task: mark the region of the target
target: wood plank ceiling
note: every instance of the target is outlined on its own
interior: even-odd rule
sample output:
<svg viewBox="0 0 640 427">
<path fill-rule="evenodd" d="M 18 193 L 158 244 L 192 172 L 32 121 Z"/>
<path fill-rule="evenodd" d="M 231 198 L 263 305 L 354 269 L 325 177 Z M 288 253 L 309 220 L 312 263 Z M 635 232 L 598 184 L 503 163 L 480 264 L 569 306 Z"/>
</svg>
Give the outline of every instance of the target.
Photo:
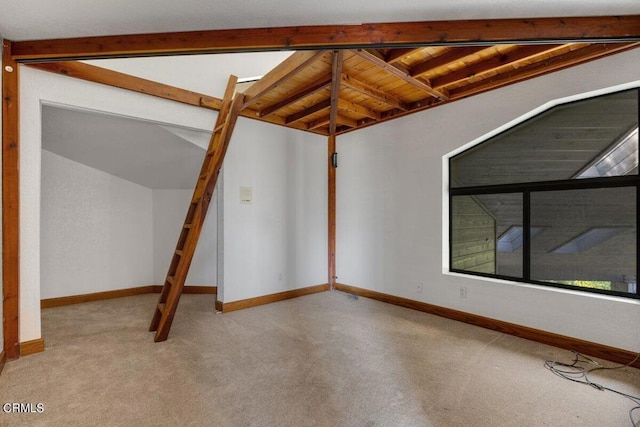
<svg viewBox="0 0 640 427">
<path fill-rule="evenodd" d="M 640 46 L 638 42 L 582 42 L 578 43 L 511 44 L 448 46 L 432 46 L 408 48 L 382 49 L 309 50 L 296 52 L 262 78 L 245 90 L 244 114 L 261 120 L 323 135 L 344 133 L 444 104 L 493 89 Z"/>
</svg>

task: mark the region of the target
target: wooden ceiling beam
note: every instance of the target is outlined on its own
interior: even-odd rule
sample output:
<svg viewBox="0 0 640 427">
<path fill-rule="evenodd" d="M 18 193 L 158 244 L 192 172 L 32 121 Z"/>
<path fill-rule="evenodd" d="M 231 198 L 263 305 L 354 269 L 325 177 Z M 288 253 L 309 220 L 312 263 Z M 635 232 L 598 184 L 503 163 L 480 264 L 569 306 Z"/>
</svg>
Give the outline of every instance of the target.
<svg viewBox="0 0 640 427">
<path fill-rule="evenodd" d="M 200 106 L 218 111 L 223 103 L 221 99 L 149 80 L 76 61 L 67 61 L 65 62 L 51 62 L 28 65 L 33 68 L 97 83 L 137 92 L 194 106 Z M 206 98 L 206 105 L 201 102 Z"/>
<path fill-rule="evenodd" d="M 555 49 L 562 45 L 550 44 L 548 45 L 524 45 L 511 52 L 504 54 L 499 54 L 487 59 L 434 79 L 431 82 L 433 86 L 439 88 L 479 74 L 487 72 L 493 69 L 501 67 L 517 61 Z"/>
<path fill-rule="evenodd" d="M 416 88 L 421 90 L 429 94 L 434 97 L 447 101 L 449 96 L 442 91 L 435 90 L 431 86 L 424 82 L 414 78 L 406 71 L 389 64 L 378 54 L 374 51 L 370 50 L 358 49 L 353 52 L 370 62 L 399 78 Z"/>
<path fill-rule="evenodd" d="M 76 61 L 63 61 L 59 62 L 33 63 L 27 66 L 40 70 L 114 87 L 144 94 L 189 105 L 219 111 L 222 105 L 222 100 L 216 97 L 149 80 L 104 68 Z M 255 119 L 260 118 L 258 110 L 246 109 L 239 114 L 242 116 Z M 274 119 L 269 122 L 276 124 L 284 125 L 284 120 Z"/>
<path fill-rule="evenodd" d="M 12 58 L 17 61 L 40 61 L 48 59 L 77 59 L 178 54 L 186 54 L 284 49 L 301 49 L 360 48 L 386 46 L 472 44 L 514 43 L 528 41 L 558 42 L 585 41 L 640 41 L 640 15 L 621 16 L 571 17 L 512 19 L 497 19 L 380 23 L 371 23 L 355 25 L 334 25 L 215 30 L 89 37 L 12 42 Z"/>
<path fill-rule="evenodd" d="M 264 118 L 284 108 L 318 92 L 330 86 L 331 82 L 331 74 L 321 78 L 310 84 L 301 90 L 291 95 L 285 99 L 277 103 L 265 108 L 260 111 L 260 117 Z"/>
<path fill-rule="evenodd" d="M 401 62 L 400 61 L 410 55 L 418 53 L 424 49 L 424 47 L 416 47 L 414 48 L 407 48 L 391 49 L 385 57 L 385 61 L 393 66 Z"/>
<path fill-rule="evenodd" d="M 127 74 L 75 61 L 69 62 L 59 62 L 32 64 L 28 64 L 29 67 L 83 80 L 115 87 L 193 106 L 219 111 L 223 101 L 219 98 L 152 81 Z M 284 118 L 276 116 L 261 118 L 258 111 L 251 109 L 246 109 L 239 114 L 247 118 L 264 120 L 277 125 L 286 125 Z M 288 125 L 288 127 L 298 127 L 294 125 Z"/>
<path fill-rule="evenodd" d="M 331 99 L 329 98 L 325 100 L 317 103 L 298 112 L 288 116 L 285 119 L 285 123 L 288 125 L 303 119 L 308 116 L 316 113 L 323 110 L 331 107 Z"/>
<path fill-rule="evenodd" d="M 415 78 L 416 78 L 432 70 L 462 59 L 468 56 L 488 48 L 485 46 L 472 46 L 470 47 L 455 47 L 439 56 L 436 57 L 415 65 L 410 68 L 410 75 Z"/>
<path fill-rule="evenodd" d="M 338 109 L 341 111 L 358 114 L 376 120 L 380 120 L 381 116 L 380 113 L 360 105 L 343 99 L 338 99 Z"/>
<path fill-rule="evenodd" d="M 331 117 L 327 116 L 326 117 L 322 117 L 321 119 L 314 120 L 307 124 L 307 128 L 308 130 L 312 130 L 320 128 L 326 126 L 328 126 L 330 122 L 330 118 Z"/>
<path fill-rule="evenodd" d="M 338 103 L 340 90 L 343 59 L 343 50 L 337 50 L 333 52 L 332 65 L 332 73 L 330 107 L 330 112 L 329 135 L 335 135 L 337 124 L 336 122 L 338 109 Z"/>
<path fill-rule="evenodd" d="M 349 118 L 339 114 L 337 114 L 336 121 L 337 123 L 341 125 L 345 125 L 351 128 L 355 128 L 358 127 L 358 121 L 354 119 Z"/>
<path fill-rule="evenodd" d="M 279 64 L 259 80 L 252 85 L 244 92 L 245 98 L 243 109 L 247 108 L 259 100 L 261 96 L 267 93 L 273 89 L 286 82 L 312 63 L 324 55 L 325 51 L 299 51 L 294 53 Z"/>
<path fill-rule="evenodd" d="M 639 47 L 640 43 L 598 43 L 588 45 L 584 48 L 578 49 L 541 61 L 527 65 L 506 73 L 503 73 L 467 86 L 463 86 L 451 91 L 451 99 L 456 100 L 511 84 L 584 63 L 592 60 Z"/>
<path fill-rule="evenodd" d="M 342 125 L 347 126 L 350 128 L 358 128 L 359 124 L 358 120 L 352 119 L 339 114 L 336 114 L 336 121 L 337 125 Z M 307 124 L 307 130 L 312 130 L 320 128 L 325 126 L 329 126 L 331 121 L 330 115 L 316 120 L 314 120 Z"/>
<path fill-rule="evenodd" d="M 405 111 L 410 109 L 406 103 L 402 102 L 399 98 L 381 90 L 373 86 L 348 75 L 343 73 L 341 77 L 342 85 L 359 93 L 395 108 Z"/>
</svg>

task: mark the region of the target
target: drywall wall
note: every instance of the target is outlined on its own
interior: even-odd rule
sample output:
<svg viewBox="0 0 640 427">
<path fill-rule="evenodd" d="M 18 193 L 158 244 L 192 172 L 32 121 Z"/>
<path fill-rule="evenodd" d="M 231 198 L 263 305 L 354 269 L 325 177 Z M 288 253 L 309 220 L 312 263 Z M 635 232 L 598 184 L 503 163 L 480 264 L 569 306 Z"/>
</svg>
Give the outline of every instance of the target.
<svg viewBox="0 0 640 427">
<path fill-rule="evenodd" d="M 218 211 L 224 211 L 224 249 L 219 256 L 225 284 L 224 303 L 322 283 L 326 283 L 327 188 L 326 179 L 326 138 L 305 134 L 301 132 L 240 118 L 233 136 L 223 171 L 224 200 L 220 201 Z M 21 90 L 21 259 L 20 342 L 41 338 L 40 313 L 40 255 L 41 135 L 41 103 L 91 110 L 208 131 L 213 127 L 217 115 L 211 111 L 22 67 Z M 176 67 L 152 67 L 145 58 L 143 66 L 132 65 L 131 69 L 155 69 L 159 81 L 172 81 L 166 75 Z M 239 185 L 254 187 L 254 204 L 244 206 L 239 203 Z M 184 217 L 183 204 L 179 201 L 175 212 L 167 215 L 180 224 Z M 229 73 L 218 72 L 221 82 L 211 78 L 212 87 L 224 87 Z M 164 193 L 156 201 L 156 208 L 170 202 Z M 155 275 L 164 276 L 165 272 L 155 273 L 155 266 L 148 275 L 153 280 Z M 199 281 L 199 277 L 189 277 L 188 281 Z"/>
<path fill-rule="evenodd" d="M 152 191 L 147 188 L 73 161 L 42 149 L 42 176 L 40 266 L 41 270 L 40 289 L 42 299 L 106 291 L 147 285 L 151 283 L 153 230 L 152 223 L 153 214 Z"/>
<path fill-rule="evenodd" d="M 494 129 L 554 99 L 637 80 L 640 75 L 640 51 L 636 50 L 528 81 L 339 137 L 340 167 L 337 174 L 337 272 L 340 282 L 506 321 L 634 351 L 640 351 L 640 301 L 443 273 L 443 265 L 447 260 L 447 231 L 443 216 L 447 198 L 442 196 L 447 184 L 443 179 L 443 156 Z M 467 299 L 459 298 L 461 287 L 467 287 Z M 423 284 L 423 293 L 417 293 L 417 283 Z"/>
<path fill-rule="evenodd" d="M 170 264 L 193 192 L 192 190 L 153 190 L 153 284 L 163 285 Z M 214 193 L 200 237 L 185 284 L 201 286 L 215 286 L 216 282 L 217 248 L 217 197 Z"/>
<path fill-rule="evenodd" d="M 227 153 L 224 169 L 224 283 L 222 294 L 224 303 L 328 282 L 326 275 L 327 245 L 327 204 L 326 138 L 267 124 L 240 118 L 235 129 L 234 137 Z M 252 188 L 253 202 L 245 205 L 240 202 L 240 186 Z"/>
<path fill-rule="evenodd" d="M 40 311 L 40 208 L 41 186 L 41 103 L 56 104 L 170 124 L 206 131 L 212 129 L 216 116 L 215 112 L 179 104 L 169 101 L 64 77 L 32 69 L 26 66 L 21 66 L 21 79 L 20 128 L 21 146 L 20 169 L 20 205 L 21 209 L 20 230 L 20 274 L 21 278 L 20 297 L 20 342 L 41 338 Z M 153 270 L 149 268 L 149 280 L 153 279 Z"/>
</svg>

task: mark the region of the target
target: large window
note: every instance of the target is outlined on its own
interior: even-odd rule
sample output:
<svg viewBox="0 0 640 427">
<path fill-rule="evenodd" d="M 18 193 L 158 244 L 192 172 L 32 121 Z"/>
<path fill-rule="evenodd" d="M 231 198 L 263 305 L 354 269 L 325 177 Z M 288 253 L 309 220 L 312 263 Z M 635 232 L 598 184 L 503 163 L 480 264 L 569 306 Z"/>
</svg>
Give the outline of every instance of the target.
<svg viewBox="0 0 640 427">
<path fill-rule="evenodd" d="M 631 89 L 556 106 L 450 158 L 450 271 L 636 298 L 640 298 L 640 290 L 637 285 L 638 267 L 638 211 L 640 184 L 638 172 L 638 134 L 640 89 Z"/>
</svg>

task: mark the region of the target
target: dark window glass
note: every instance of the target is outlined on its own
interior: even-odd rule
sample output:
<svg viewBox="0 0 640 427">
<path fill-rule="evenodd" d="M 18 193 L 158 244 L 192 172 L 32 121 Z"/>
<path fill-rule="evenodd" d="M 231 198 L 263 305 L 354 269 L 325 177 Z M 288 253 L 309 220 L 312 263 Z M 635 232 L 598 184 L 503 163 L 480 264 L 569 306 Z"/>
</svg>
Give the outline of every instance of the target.
<svg viewBox="0 0 640 427">
<path fill-rule="evenodd" d="M 531 223 L 533 227 L 542 227 L 546 230 L 531 240 L 531 280 L 547 281 L 561 284 L 625 292 L 635 291 L 636 277 L 636 187 L 622 187 L 560 191 L 536 192 L 531 194 Z"/>
<path fill-rule="evenodd" d="M 640 290 L 637 285 L 638 263 L 637 194 L 640 190 L 639 161 L 639 119 L 640 89 L 632 89 L 556 106 L 451 158 L 450 162 L 451 226 L 451 270 L 545 285 L 565 287 L 640 299 Z"/>
<path fill-rule="evenodd" d="M 637 172 L 638 156 L 637 146 L 638 110 L 637 90 L 633 89 L 555 107 L 504 132 L 452 158 L 451 167 L 451 184 L 453 188 L 474 186 L 546 181 L 603 176 L 619 176 Z"/>
<path fill-rule="evenodd" d="M 522 277 L 522 194 L 492 194 L 490 195 L 464 196 L 457 196 L 452 198 L 452 268 L 460 270 L 505 276 Z"/>
</svg>

